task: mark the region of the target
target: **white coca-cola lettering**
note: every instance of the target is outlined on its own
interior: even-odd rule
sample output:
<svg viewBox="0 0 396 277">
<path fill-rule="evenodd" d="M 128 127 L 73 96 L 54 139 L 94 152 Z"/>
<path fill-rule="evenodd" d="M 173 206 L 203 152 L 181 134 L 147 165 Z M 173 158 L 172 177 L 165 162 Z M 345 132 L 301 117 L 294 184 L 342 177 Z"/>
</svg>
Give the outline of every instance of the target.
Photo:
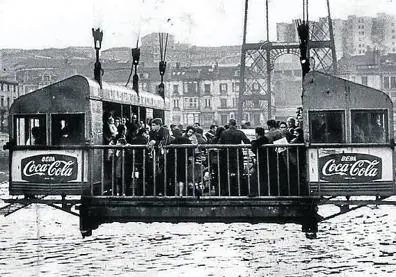
<svg viewBox="0 0 396 277">
<path fill-rule="evenodd" d="M 51 163 L 38 163 L 37 165 L 35 161 L 29 161 L 25 166 L 23 169 L 23 175 L 28 176 L 40 175 L 55 176 L 67 177 L 71 176 L 73 172 L 73 167 L 71 166 L 75 163 L 71 161 L 55 161 Z"/>
<path fill-rule="evenodd" d="M 377 176 L 378 172 L 378 168 L 375 167 L 380 163 L 378 160 L 358 160 L 353 163 L 343 163 L 341 162 L 337 164 L 335 159 L 331 159 L 326 162 L 322 168 L 322 174 L 325 176 L 341 175 L 346 176 L 344 175 L 363 177 L 373 177 Z"/>
</svg>

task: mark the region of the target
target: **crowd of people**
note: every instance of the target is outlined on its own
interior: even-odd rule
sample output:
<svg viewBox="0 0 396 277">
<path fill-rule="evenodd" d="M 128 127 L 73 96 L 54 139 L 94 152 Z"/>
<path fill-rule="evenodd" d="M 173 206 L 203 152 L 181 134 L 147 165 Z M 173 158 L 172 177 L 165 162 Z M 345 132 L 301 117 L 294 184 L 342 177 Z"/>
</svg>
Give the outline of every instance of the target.
<svg viewBox="0 0 396 277">
<path fill-rule="evenodd" d="M 268 130 L 261 127 L 255 127 L 255 139 L 249 139 L 243 130 L 238 129 L 236 120 L 231 118 L 226 126 L 211 125 L 206 133 L 199 123 L 187 126 L 171 124 L 169 127 L 163 124 L 162 119 L 154 118 L 148 123 L 138 122 L 135 114 L 130 122 L 127 118 L 114 117 L 111 113 L 105 115 L 103 133 L 103 143 L 107 145 L 139 145 L 139 147 L 128 147 L 122 156 L 120 150 L 107 150 L 105 158 L 108 184 L 110 179 L 115 180 L 115 194 L 140 195 L 194 195 L 199 196 L 205 193 L 224 196 L 233 195 L 284 195 L 297 194 L 295 181 L 298 177 L 303 184 L 305 163 L 304 150 L 291 147 L 286 151 L 279 151 L 280 147 L 268 147 L 268 144 L 275 144 L 279 141 L 289 144 L 304 142 L 301 123 L 290 117 L 286 122 L 278 122 L 272 119 L 267 122 Z M 243 147 L 229 147 L 240 144 L 251 144 L 251 149 L 255 158 L 251 161 L 246 161 L 247 157 Z M 122 191 L 123 182 L 125 191 Z"/>
</svg>

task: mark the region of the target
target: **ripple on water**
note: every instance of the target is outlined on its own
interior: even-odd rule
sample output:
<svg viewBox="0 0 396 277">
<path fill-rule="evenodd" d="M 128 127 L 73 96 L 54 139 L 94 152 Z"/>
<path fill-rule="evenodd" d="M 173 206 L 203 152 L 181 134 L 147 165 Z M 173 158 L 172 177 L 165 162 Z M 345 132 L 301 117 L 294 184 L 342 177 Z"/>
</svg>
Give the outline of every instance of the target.
<svg viewBox="0 0 396 277">
<path fill-rule="evenodd" d="M 94 231 L 92 237 L 82 239 L 78 229 L 78 219 L 50 208 L 33 206 L 28 210 L 19 211 L 16 217 L 0 218 L 0 276 L 26 276 L 25 272 L 32 272 L 32 276 L 162 276 L 269 276 L 387 276 L 396 276 L 396 248 L 395 250 L 396 211 L 395 207 L 383 206 L 378 209 L 363 208 L 319 224 L 320 231 L 316 240 L 307 240 L 301 230 L 301 226 L 294 224 L 189 224 L 149 223 L 104 224 Z"/>
</svg>

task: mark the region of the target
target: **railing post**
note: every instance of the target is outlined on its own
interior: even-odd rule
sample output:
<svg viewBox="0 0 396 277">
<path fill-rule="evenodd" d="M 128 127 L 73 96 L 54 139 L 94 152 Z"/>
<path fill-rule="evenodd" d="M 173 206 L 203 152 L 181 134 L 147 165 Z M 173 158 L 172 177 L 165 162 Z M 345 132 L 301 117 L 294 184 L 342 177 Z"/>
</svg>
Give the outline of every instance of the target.
<svg viewBox="0 0 396 277">
<path fill-rule="evenodd" d="M 147 195 L 146 194 L 146 150 L 147 149 L 143 148 L 143 178 L 142 176 L 143 182 L 142 186 L 143 196 Z"/>
<path fill-rule="evenodd" d="M 89 168 L 88 173 L 88 177 L 91 194 L 92 195 L 94 195 L 94 191 L 93 176 L 93 149 L 91 148 L 89 148 L 88 153 L 88 164 Z M 82 176 L 83 182 L 84 184 L 84 176 Z"/>
<path fill-rule="evenodd" d="M 136 194 L 136 162 L 136 151 L 134 147 L 132 150 L 132 182 L 132 195 L 135 196 Z"/>
<path fill-rule="evenodd" d="M 237 179 L 238 191 L 238 196 L 241 196 L 241 191 L 240 174 L 240 156 L 239 158 L 240 149 L 238 148 L 236 149 L 237 157 L 237 177 L 238 181 Z"/>
<path fill-rule="evenodd" d="M 230 176 L 229 158 L 229 147 L 227 147 L 227 173 L 228 189 L 228 196 L 231 196 L 231 191 Z"/>
</svg>

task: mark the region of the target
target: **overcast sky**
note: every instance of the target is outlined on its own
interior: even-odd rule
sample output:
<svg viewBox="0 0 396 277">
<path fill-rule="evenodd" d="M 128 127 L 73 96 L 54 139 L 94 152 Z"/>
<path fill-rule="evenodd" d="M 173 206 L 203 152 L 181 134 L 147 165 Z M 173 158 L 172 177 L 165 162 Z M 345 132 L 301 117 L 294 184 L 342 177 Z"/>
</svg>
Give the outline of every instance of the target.
<svg viewBox="0 0 396 277">
<path fill-rule="evenodd" d="M 241 44 L 242 40 L 244 6 L 245 0 L 90 0 L 0 0 L 0 49 L 9 48 L 37 49 L 54 47 L 61 48 L 72 46 L 93 46 L 91 27 L 101 27 L 104 32 L 102 47 L 105 49 L 113 47 L 132 47 L 136 45 L 137 38 L 152 32 L 168 32 L 173 34 L 177 41 L 198 45 L 207 45 L 212 46 Z M 374 16 L 380 12 L 396 14 L 396 0 L 330 0 L 332 18 L 345 18 L 350 14 Z M 302 0 L 269 0 L 270 30 L 271 41 L 276 39 L 275 22 L 286 22 L 291 23 L 293 19 L 302 17 Z M 249 0 L 249 7 L 248 41 L 257 42 L 266 38 L 265 13 L 265 0 Z M 326 0 L 309 0 L 310 6 L 309 15 L 311 19 L 326 15 Z"/>
</svg>

